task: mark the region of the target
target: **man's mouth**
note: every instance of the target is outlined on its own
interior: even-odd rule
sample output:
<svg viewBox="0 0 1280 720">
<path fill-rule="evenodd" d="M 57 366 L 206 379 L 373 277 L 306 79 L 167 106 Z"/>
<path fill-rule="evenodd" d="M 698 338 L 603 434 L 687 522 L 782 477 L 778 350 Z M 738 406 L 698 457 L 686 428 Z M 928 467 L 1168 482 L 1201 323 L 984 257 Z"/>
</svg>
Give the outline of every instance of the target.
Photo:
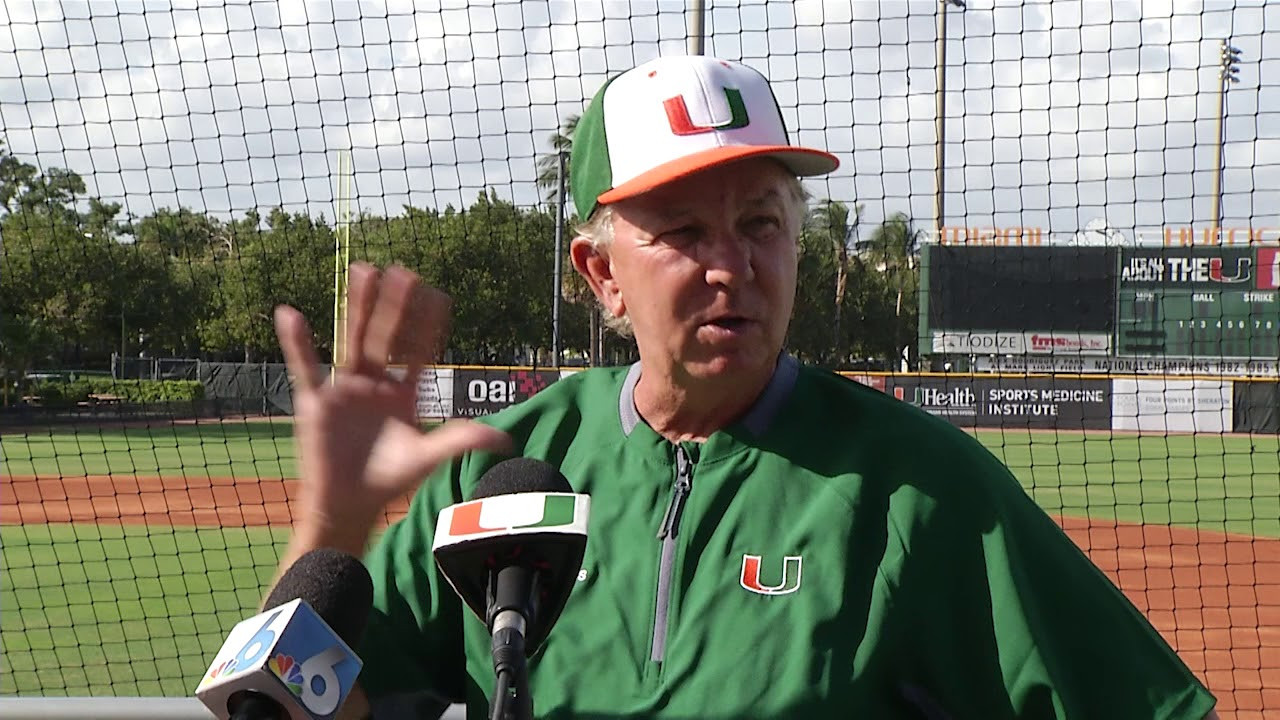
<svg viewBox="0 0 1280 720">
<path fill-rule="evenodd" d="M 742 329 L 749 325 L 751 321 L 743 317 L 730 316 L 730 317 L 715 318 L 706 324 L 721 329 L 737 331 Z"/>
</svg>

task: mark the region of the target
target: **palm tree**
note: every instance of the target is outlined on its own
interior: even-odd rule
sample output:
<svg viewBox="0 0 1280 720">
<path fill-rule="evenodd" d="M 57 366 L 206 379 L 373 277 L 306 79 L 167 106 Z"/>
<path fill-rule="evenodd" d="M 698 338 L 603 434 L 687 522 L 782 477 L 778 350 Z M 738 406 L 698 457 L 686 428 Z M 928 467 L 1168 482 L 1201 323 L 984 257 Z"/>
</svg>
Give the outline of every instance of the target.
<svg viewBox="0 0 1280 720">
<path fill-rule="evenodd" d="M 916 317 L 918 311 L 909 299 L 917 291 L 919 283 L 917 258 L 921 233 L 914 229 L 910 218 L 904 213 L 898 212 L 889 217 L 872 235 L 866 249 L 866 257 L 869 264 L 882 275 L 890 291 L 896 293 L 893 330 L 891 331 L 894 355 L 914 336 L 914 328 L 918 321 Z"/>
<path fill-rule="evenodd" d="M 564 121 L 559 130 L 549 135 L 547 140 L 552 152 L 541 156 L 536 161 L 537 175 L 536 184 L 543 192 L 544 199 L 554 208 L 561 202 L 559 195 L 559 164 L 561 155 L 565 155 L 565 188 L 569 186 L 569 172 L 568 157 L 572 150 L 573 138 L 581 116 L 577 114 L 571 114 Z M 595 296 L 586 282 L 575 272 L 571 270 L 562 274 L 561 283 L 561 295 L 567 302 L 589 308 L 589 328 L 588 333 L 589 355 L 594 366 L 602 361 L 599 350 L 603 342 L 601 321 Z M 566 219 L 572 228 L 572 216 L 566 212 Z"/>
<path fill-rule="evenodd" d="M 579 114 L 572 114 L 565 119 L 559 130 L 549 135 L 548 140 L 551 149 L 550 153 L 539 157 L 536 162 L 538 173 L 536 180 L 537 187 L 544 191 L 544 199 L 549 203 L 555 204 L 559 201 L 558 172 L 558 157 L 561 152 L 568 154 L 572 148 L 573 137 L 580 118 Z M 566 187 L 568 184 L 568 167 L 566 163 Z"/>
<path fill-rule="evenodd" d="M 851 213 L 848 206 L 842 202 L 829 199 L 823 201 L 809 213 L 805 221 L 805 232 L 825 238 L 832 243 L 836 251 L 836 279 L 834 299 L 833 349 L 839 362 L 845 358 L 841 319 L 848 278 L 849 258 L 849 246 L 858 226 L 863 208 L 862 204 L 855 204 L 850 222 Z"/>
</svg>

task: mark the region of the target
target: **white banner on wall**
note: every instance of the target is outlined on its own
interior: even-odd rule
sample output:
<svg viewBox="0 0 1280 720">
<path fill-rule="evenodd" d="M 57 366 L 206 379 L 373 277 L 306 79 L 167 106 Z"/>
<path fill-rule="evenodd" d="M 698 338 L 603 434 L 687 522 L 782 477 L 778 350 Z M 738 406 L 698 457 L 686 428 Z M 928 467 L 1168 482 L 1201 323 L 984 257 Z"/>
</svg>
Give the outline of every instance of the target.
<svg viewBox="0 0 1280 720">
<path fill-rule="evenodd" d="M 1094 355 L 1107 355 L 1110 350 L 1110 336 L 1106 334 L 1067 332 L 1024 332 L 1027 352 L 1033 354 Z"/>
<path fill-rule="evenodd" d="M 1186 358 L 1084 357 L 1058 356 L 1054 357 L 977 357 L 973 368 L 979 372 L 1121 374 L 1216 375 L 1251 377 L 1280 377 L 1280 362 L 1267 360 L 1195 359 Z"/>
<path fill-rule="evenodd" d="M 934 353 L 968 354 L 975 355 L 1064 355 L 1069 356 L 1092 355 L 1106 355 L 1111 349 L 1110 337 L 1106 334 L 1069 332 L 969 332 L 933 331 L 930 344 Z"/>
<path fill-rule="evenodd" d="M 443 420 L 453 417 L 453 368 L 424 367 L 421 372 L 417 388 L 416 412 L 419 419 Z M 387 368 L 387 374 L 397 379 L 403 379 L 406 368 L 402 366 Z"/>
<path fill-rule="evenodd" d="M 453 368 L 433 368 L 429 367 L 422 370 L 417 388 L 417 414 L 420 419 L 442 420 L 451 418 L 453 413 Z"/>
<path fill-rule="evenodd" d="M 1205 380 L 1151 379 L 1118 378 L 1112 381 L 1112 429 L 1164 432 L 1230 432 L 1233 427 L 1233 395 L 1231 381 Z"/>
<path fill-rule="evenodd" d="M 1026 342 L 1024 334 L 1019 332 L 942 332 L 934 331 L 932 335 L 932 349 L 934 353 L 952 353 L 981 355 L 990 354 L 1009 354 L 1018 355 L 1026 353 Z"/>
</svg>

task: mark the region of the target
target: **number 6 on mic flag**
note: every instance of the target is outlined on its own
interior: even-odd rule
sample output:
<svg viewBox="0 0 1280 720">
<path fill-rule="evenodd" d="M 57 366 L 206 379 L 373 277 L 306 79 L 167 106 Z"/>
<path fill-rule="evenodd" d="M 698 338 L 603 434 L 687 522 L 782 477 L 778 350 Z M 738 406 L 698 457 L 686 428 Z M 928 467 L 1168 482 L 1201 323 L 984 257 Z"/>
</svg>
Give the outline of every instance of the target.
<svg viewBox="0 0 1280 720">
<path fill-rule="evenodd" d="M 196 696 L 220 717 L 225 717 L 229 698 L 235 692 L 249 689 L 271 697 L 289 710 L 291 720 L 326 720 L 334 715 L 350 692 L 362 667 L 362 661 L 305 601 L 296 599 L 241 622 L 235 626 L 196 689 Z"/>
</svg>

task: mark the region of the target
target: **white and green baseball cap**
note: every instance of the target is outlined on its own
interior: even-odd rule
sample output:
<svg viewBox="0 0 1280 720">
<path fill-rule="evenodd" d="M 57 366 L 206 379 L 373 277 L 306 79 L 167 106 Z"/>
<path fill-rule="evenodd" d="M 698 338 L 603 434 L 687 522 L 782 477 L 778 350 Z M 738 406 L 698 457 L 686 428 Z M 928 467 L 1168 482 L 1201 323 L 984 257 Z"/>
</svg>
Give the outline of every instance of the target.
<svg viewBox="0 0 1280 720">
<path fill-rule="evenodd" d="M 599 204 L 607 204 L 643 193 L 658 186 L 714 166 L 749 157 L 773 157 L 798 176 L 826 175 L 839 165 L 836 157 L 825 151 L 791 145 L 776 98 L 763 75 L 744 64 L 707 56 L 662 56 L 612 78 L 598 92 L 577 125 L 573 141 L 570 182 L 578 217 L 586 220 Z"/>
</svg>

